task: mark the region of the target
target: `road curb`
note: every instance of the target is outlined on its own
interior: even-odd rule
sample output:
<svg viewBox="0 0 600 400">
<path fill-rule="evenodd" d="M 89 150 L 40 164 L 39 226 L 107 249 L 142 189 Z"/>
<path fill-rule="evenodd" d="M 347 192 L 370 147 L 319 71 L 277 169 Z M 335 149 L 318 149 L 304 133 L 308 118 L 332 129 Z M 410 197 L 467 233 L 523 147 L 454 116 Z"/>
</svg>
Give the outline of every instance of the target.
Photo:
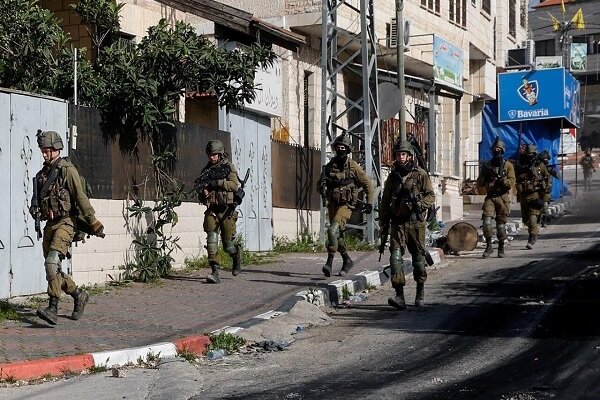
<svg viewBox="0 0 600 400">
<path fill-rule="evenodd" d="M 210 344 L 210 335 L 193 335 L 170 342 L 163 342 L 142 346 L 108 351 L 45 359 L 40 359 L 10 363 L 0 364 L 0 380 L 33 380 L 48 376 L 60 376 L 72 373 L 77 373 L 94 368 L 111 368 L 123 366 L 129 364 L 137 364 L 139 360 L 145 361 L 151 355 L 163 358 L 176 356 L 182 352 L 190 352 L 196 355 L 202 355 Z M 320 306 L 327 305 L 338 305 L 343 301 L 346 295 L 358 293 L 369 287 L 377 287 L 383 285 L 389 279 L 383 271 L 367 270 L 354 275 L 350 275 L 329 283 L 324 287 L 311 287 L 299 292 L 285 300 L 276 310 L 270 310 L 232 326 L 226 326 L 210 333 L 215 334 L 223 332 L 233 334 L 252 327 L 279 316 L 288 314 L 293 307 L 299 302 L 307 301 Z M 442 248 L 431 248 L 429 253 L 434 261 L 433 265 L 441 263 L 445 258 Z M 409 259 L 404 259 L 404 268 L 407 273 L 412 272 L 412 265 Z"/>
</svg>

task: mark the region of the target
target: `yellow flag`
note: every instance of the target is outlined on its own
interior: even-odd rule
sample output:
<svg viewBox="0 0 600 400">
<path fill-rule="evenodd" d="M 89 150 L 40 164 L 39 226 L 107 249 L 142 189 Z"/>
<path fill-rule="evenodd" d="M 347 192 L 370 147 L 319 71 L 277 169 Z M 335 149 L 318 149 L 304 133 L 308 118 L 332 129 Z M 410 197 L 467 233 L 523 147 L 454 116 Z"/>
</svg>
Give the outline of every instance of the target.
<svg viewBox="0 0 600 400">
<path fill-rule="evenodd" d="M 560 23 L 558 19 L 552 15 L 553 14 L 547 13 L 550 15 L 553 27 L 553 30 L 556 31 L 560 30 Z"/>
<path fill-rule="evenodd" d="M 563 14 L 567 13 L 566 12 L 564 1 L 565 0 L 561 0 L 561 6 Z"/>
<path fill-rule="evenodd" d="M 571 21 L 572 22 L 572 26 L 576 29 L 585 29 L 585 23 L 584 21 L 582 9 L 580 8 L 573 17 Z"/>
</svg>

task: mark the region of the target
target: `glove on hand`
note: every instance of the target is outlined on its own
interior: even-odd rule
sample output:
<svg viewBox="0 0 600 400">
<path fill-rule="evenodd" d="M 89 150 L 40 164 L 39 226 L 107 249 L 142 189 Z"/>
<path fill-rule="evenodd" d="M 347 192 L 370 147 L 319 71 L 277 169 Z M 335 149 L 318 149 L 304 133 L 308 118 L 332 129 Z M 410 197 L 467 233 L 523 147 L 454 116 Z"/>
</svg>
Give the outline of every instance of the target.
<svg viewBox="0 0 600 400">
<path fill-rule="evenodd" d="M 103 232 L 104 228 L 103 224 L 98 220 L 96 219 L 90 226 L 93 234 L 96 236 L 100 237 L 104 237 L 105 236 Z"/>
</svg>

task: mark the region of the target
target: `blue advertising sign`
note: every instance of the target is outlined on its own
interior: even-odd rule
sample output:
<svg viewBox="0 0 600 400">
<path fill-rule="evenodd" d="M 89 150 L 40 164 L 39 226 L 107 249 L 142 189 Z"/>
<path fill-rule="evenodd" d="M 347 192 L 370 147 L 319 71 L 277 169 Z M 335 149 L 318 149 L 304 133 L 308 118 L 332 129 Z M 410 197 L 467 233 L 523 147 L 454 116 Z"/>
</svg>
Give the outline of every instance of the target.
<svg viewBox="0 0 600 400">
<path fill-rule="evenodd" d="M 580 126 L 579 104 L 580 94 L 580 84 L 570 73 L 563 68 L 554 68 L 551 69 L 511 72 L 498 74 L 498 114 L 499 122 L 508 122 L 562 118 L 575 128 Z"/>
<path fill-rule="evenodd" d="M 462 49 L 453 45 L 436 35 L 434 35 L 433 42 L 433 75 L 435 81 L 452 86 L 456 88 L 463 89 L 463 84 L 464 57 Z"/>
</svg>

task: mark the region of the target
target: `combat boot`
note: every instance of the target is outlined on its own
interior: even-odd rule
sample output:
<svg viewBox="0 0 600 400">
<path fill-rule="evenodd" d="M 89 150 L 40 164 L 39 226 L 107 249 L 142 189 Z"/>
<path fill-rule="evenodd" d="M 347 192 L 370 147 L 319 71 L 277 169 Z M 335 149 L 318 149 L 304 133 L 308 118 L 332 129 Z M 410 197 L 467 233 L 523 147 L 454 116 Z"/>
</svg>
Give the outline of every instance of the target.
<svg viewBox="0 0 600 400">
<path fill-rule="evenodd" d="M 207 283 L 217 284 L 221 282 L 219 275 L 219 265 L 213 265 L 211 266 L 212 272 L 206 277 Z"/>
<path fill-rule="evenodd" d="M 505 241 L 501 240 L 498 244 L 498 257 L 500 258 L 504 258 L 505 256 L 505 250 L 504 245 L 505 247 Z"/>
<path fill-rule="evenodd" d="M 89 299 L 89 294 L 85 291 L 77 288 L 74 292 L 70 294 L 74 300 L 74 308 L 71 317 L 72 320 L 78 320 L 84 314 L 84 310 L 87 303 Z"/>
<path fill-rule="evenodd" d="M 241 251 L 241 246 L 237 245 L 236 248 L 236 252 L 232 258 L 232 275 L 235 276 L 239 275 L 241 271 L 242 256 Z"/>
<path fill-rule="evenodd" d="M 38 309 L 36 313 L 38 317 L 42 319 L 52 325 L 57 325 L 57 317 L 58 297 L 51 296 L 49 299 L 49 306 L 44 309 Z"/>
<path fill-rule="evenodd" d="M 345 253 L 341 253 L 341 254 L 343 261 L 342 268 L 339 274 L 340 276 L 344 276 L 345 275 L 352 269 L 354 264 L 352 259 L 350 257 L 347 252 L 343 252 Z"/>
<path fill-rule="evenodd" d="M 417 283 L 417 287 L 415 299 L 415 306 L 418 307 L 423 307 L 424 305 L 424 283 Z"/>
<path fill-rule="evenodd" d="M 486 238 L 486 247 L 482 256 L 484 257 L 482 258 L 488 258 L 493 252 L 492 243 L 492 239 L 490 238 Z"/>
<path fill-rule="evenodd" d="M 532 249 L 536 242 L 537 236 L 535 235 L 529 235 L 528 242 L 526 246 L 527 249 Z"/>
<path fill-rule="evenodd" d="M 335 253 L 329 252 L 327 258 L 327 260 L 322 269 L 323 274 L 327 277 L 330 277 L 332 272 L 332 264 L 334 257 Z"/>
<path fill-rule="evenodd" d="M 390 297 L 388 300 L 388 304 L 393 307 L 399 310 L 403 310 L 406 309 L 406 305 L 404 296 L 403 287 L 404 286 L 400 286 L 395 288 L 396 293 L 395 297 Z"/>
</svg>

